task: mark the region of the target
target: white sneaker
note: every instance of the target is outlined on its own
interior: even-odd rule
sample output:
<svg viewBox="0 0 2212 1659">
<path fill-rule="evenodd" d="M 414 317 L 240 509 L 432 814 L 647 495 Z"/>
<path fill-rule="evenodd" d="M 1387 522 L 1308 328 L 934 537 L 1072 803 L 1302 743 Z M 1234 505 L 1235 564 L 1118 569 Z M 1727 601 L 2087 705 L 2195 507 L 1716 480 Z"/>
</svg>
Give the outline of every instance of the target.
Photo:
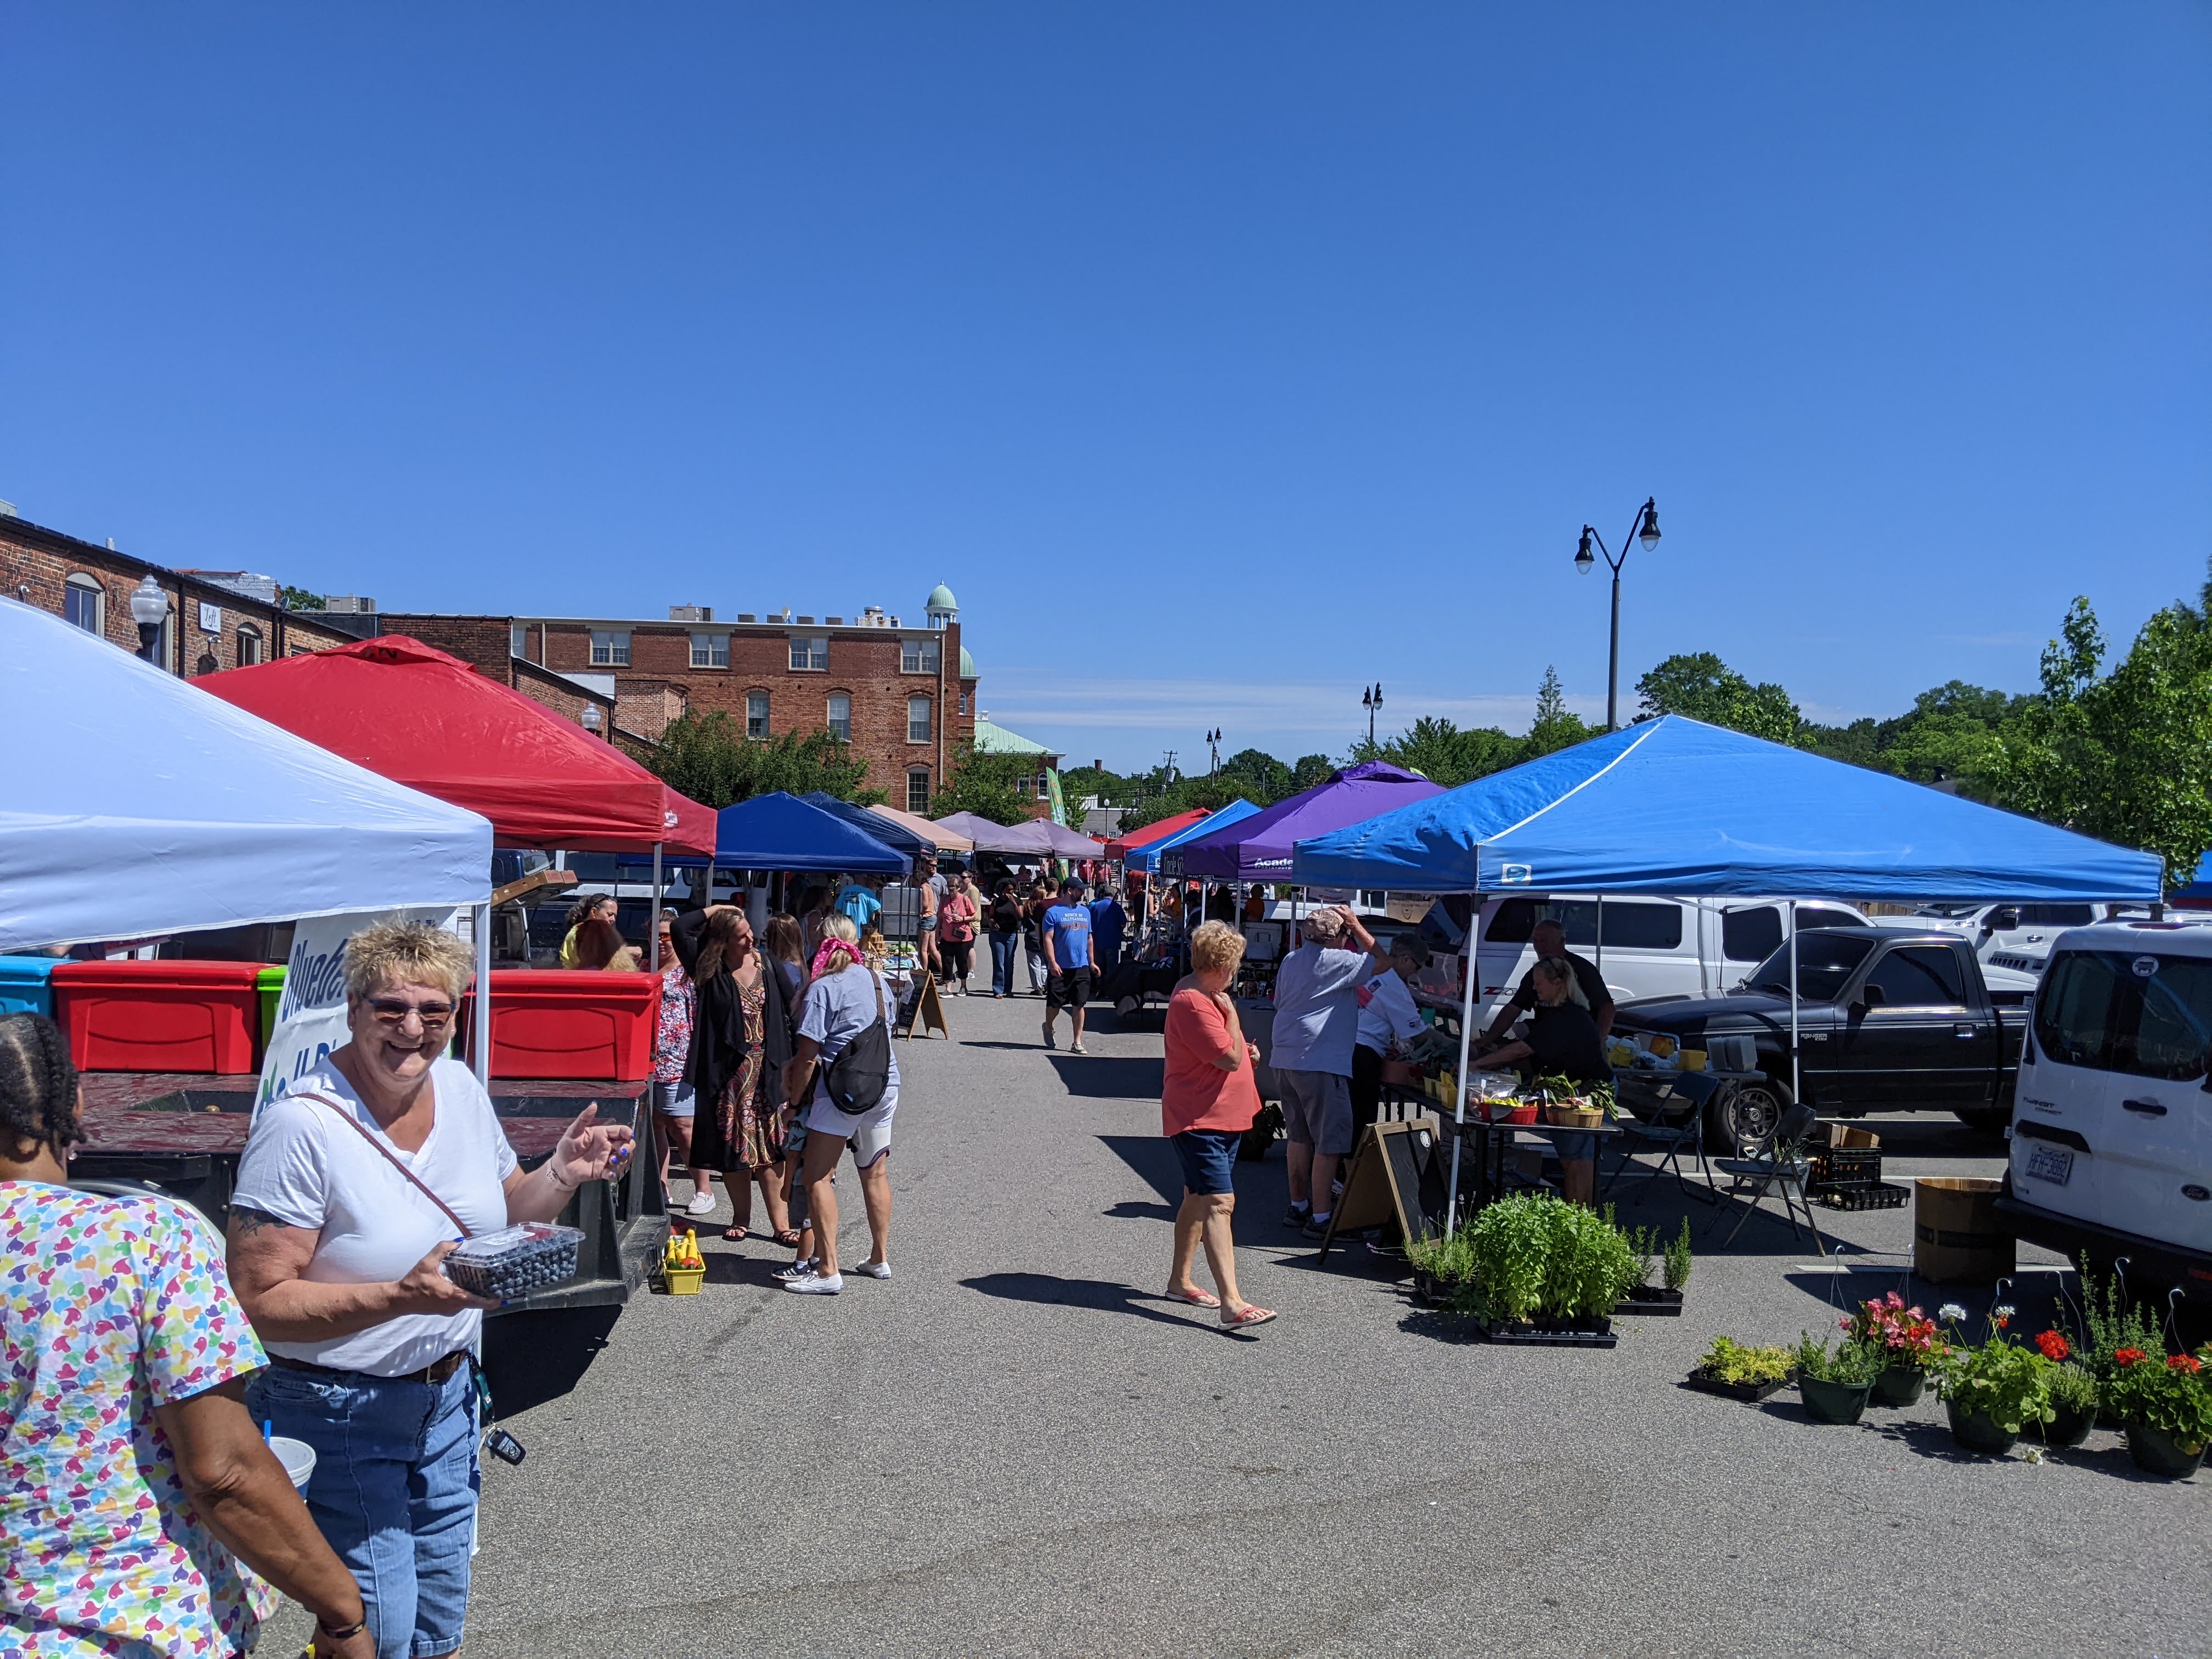
<svg viewBox="0 0 2212 1659">
<path fill-rule="evenodd" d="M 842 1292 L 842 1275 L 823 1276 L 815 1273 L 810 1273 L 804 1277 L 787 1279 L 783 1283 L 783 1289 L 793 1293 L 810 1295 L 835 1295 Z"/>
<path fill-rule="evenodd" d="M 818 1265 L 819 1258 L 810 1258 L 795 1263 L 776 1272 L 774 1276 L 779 1280 L 790 1281 L 815 1276 Z"/>
<path fill-rule="evenodd" d="M 1052 1021 L 1048 1018 L 1042 1024 L 1042 1040 L 1045 1047 L 1050 1049 L 1056 1048 L 1054 1029 Z"/>
<path fill-rule="evenodd" d="M 710 1190 L 702 1190 L 696 1193 L 684 1207 L 684 1212 L 692 1216 L 702 1216 L 711 1213 L 715 1207 L 716 1202 Z"/>
<path fill-rule="evenodd" d="M 1088 1053 L 1080 1041 L 1071 1043 L 1070 1053 L 1076 1054 L 1085 1054 Z"/>
<path fill-rule="evenodd" d="M 874 1279 L 887 1280 L 892 1277 L 892 1267 L 887 1261 L 872 1262 L 865 1261 L 851 1268 L 852 1272 Z"/>
</svg>

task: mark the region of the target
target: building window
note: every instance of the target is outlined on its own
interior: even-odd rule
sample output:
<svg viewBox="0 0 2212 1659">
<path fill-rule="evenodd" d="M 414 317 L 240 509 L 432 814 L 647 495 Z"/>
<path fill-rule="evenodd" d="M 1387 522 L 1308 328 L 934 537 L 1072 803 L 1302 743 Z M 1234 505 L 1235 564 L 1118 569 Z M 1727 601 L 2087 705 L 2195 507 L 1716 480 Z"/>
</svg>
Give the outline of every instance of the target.
<svg viewBox="0 0 2212 1659">
<path fill-rule="evenodd" d="M 628 630 L 611 631 L 593 630 L 592 636 L 591 662 L 593 666 L 628 666 L 630 663 L 630 635 Z"/>
<path fill-rule="evenodd" d="M 850 695 L 840 692 L 830 695 L 828 700 L 827 721 L 829 730 L 839 741 L 850 742 L 852 738 L 852 700 Z"/>
<path fill-rule="evenodd" d="M 905 637 L 902 639 L 902 672 L 936 673 L 939 666 L 939 640 L 931 635 Z"/>
<path fill-rule="evenodd" d="M 962 716 L 967 715 L 969 712 L 968 699 L 967 694 L 963 691 L 958 695 L 957 704 L 957 712 Z"/>
<path fill-rule="evenodd" d="M 729 662 L 729 635 L 726 634 L 708 634 L 695 633 L 690 635 L 690 666 L 694 668 L 727 668 Z"/>
<path fill-rule="evenodd" d="M 510 656 L 516 659 L 527 659 L 527 627 L 522 624 L 512 624 L 510 631 Z"/>
<path fill-rule="evenodd" d="M 907 775 L 907 793 L 906 810 L 911 813 L 926 816 L 930 802 L 930 774 L 927 769 L 911 769 Z"/>
<path fill-rule="evenodd" d="M 765 739 L 769 736 L 769 694 L 764 690 L 754 690 L 748 694 L 746 701 L 746 732 L 749 738 Z"/>
<path fill-rule="evenodd" d="M 104 590 L 93 578 L 81 574 L 72 574 L 67 580 L 64 592 L 64 618 L 69 623 L 96 635 L 104 635 Z"/>
<path fill-rule="evenodd" d="M 789 638 L 789 667 L 793 670 L 827 670 L 827 637 L 794 636 Z"/>
<path fill-rule="evenodd" d="M 928 742 L 932 737 L 932 701 L 924 696 L 908 698 L 908 742 Z"/>
<path fill-rule="evenodd" d="M 241 667 L 257 665 L 263 661 L 264 654 L 262 637 L 257 629 L 251 626 L 241 626 L 237 635 L 236 656 L 238 665 Z"/>
</svg>

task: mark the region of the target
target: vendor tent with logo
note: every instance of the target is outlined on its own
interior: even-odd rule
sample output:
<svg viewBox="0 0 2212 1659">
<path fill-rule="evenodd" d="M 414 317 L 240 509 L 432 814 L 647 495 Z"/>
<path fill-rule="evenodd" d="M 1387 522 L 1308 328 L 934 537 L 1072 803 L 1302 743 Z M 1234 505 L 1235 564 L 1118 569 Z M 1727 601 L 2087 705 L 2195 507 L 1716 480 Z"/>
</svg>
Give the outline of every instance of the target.
<svg viewBox="0 0 2212 1659">
<path fill-rule="evenodd" d="M 1368 762 L 1334 772 L 1327 781 L 1233 823 L 1180 844 L 1164 865 L 1169 872 L 1213 880 L 1282 882 L 1292 880 L 1293 847 L 1297 841 L 1367 820 L 1410 803 L 1442 794 L 1442 787 L 1415 772 L 1383 762 Z"/>
<path fill-rule="evenodd" d="M 1162 857 L 1188 842 L 1257 814 L 1262 809 L 1240 798 L 1167 836 L 1151 843 L 1132 848 L 1124 857 L 1125 868 L 1148 875 L 1159 870 Z"/>
</svg>

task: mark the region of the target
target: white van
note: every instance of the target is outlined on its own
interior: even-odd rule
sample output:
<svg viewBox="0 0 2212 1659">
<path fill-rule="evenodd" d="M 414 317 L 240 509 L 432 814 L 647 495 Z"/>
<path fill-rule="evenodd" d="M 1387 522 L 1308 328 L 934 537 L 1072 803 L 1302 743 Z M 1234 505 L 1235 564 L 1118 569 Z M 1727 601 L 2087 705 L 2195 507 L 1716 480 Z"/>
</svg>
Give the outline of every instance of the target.
<svg viewBox="0 0 2212 1659">
<path fill-rule="evenodd" d="M 1998 1204 L 2021 1237 L 2076 1257 L 2085 1250 L 2101 1263 L 2128 1257 L 2132 1273 L 2147 1282 L 2183 1285 L 2198 1299 L 2212 1299 L 2212 930 L 2169 922 L 2131 921 L 2072 929 L 2056 938 L 2035 1002 L 2017 1078 L 2006 1196 Z"/>
<path fill-rule="evenodd" d="M 2053 941 L 2063 930 L 2095 924 L 2109 908 L 2088 902 L 2010 902 L 1990 903 L 1942 903 L 1923 906 L 1908 919 L 1911 925 L 1942 928 L 1970 940 L 1984 964 L 2038 975 L 2042 972 Z"/>
<path fill-rule="evenodd" d="M 1595 963 L 1617 1003 L 1639 998 L 1722 995 L 1774 951 L 1789 934 L 1790 901 L 1775 897 L 1708 898 L 1514 896 L 1486 898 L 1479 918 L 1480 972 L 1475 1000 L 1486 1024 L 1514 994 L 1536 958 L 1530 935 L 1537 921 L 1561 921 L 1569 949 Z M 1853 908 L 1830 900 L 1801 900 L 1796 907 L 1798 929 L 1867 925 L 1867 918 Z"/>
</svg>

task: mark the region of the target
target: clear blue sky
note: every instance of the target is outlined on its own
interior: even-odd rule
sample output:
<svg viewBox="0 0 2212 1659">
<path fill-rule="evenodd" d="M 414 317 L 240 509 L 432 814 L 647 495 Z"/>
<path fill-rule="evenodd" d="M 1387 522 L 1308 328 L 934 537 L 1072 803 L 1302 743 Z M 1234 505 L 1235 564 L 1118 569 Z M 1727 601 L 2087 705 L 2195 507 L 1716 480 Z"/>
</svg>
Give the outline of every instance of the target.
<svg viewBox="0 0 2212 1659">
<path fill-rule="evenodd" d="M 1134 767 L 1221 724 L 1230 746 L 1340 753 L 1359 725 L 1359 686 L 1384 681 L 1387 726 L 1425 712 L 1517 725 L 1548 662 L 1581 709 L 1602 710 L 1606 590 L 1569 564 L 1585 519 L 1613 541 L 1656 494 L 1666 540 L 1630 561 L 1623 681 L 1671 651 L 1710 648 L 1826 717 L 1890 713 L 1950 677 L 2024 690 L 2069 598 L 2087 592 L 2117 635 L 2203 579 L 2212 515 L 2212 13 L 2204 7 L 975 5 L 140 8 L 11 4 L 0 16 L 9 65 L 0 492 L 29 518 L 173 565 L 240 566 L 404 609 L 664 613 L 668 603 L 913 613 L 940 578 L 957 592 L 993 717 L 1072 753 Z"/>
</svg>

